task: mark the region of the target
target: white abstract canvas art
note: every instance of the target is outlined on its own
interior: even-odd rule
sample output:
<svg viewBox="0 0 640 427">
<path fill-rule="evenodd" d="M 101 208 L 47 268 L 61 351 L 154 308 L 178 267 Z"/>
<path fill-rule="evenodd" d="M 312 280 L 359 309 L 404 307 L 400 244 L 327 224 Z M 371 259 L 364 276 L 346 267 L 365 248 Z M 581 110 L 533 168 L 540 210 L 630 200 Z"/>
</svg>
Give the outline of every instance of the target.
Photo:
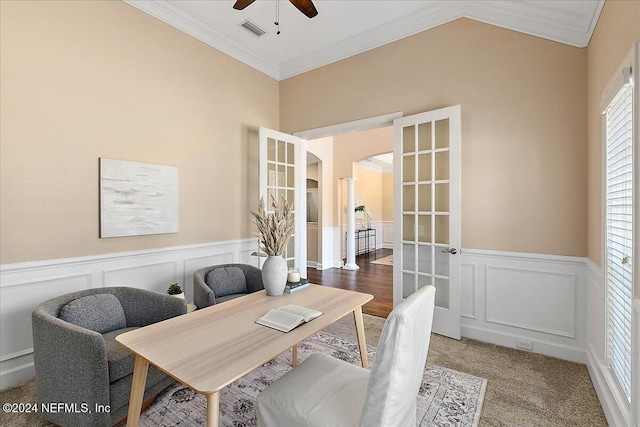
<svg viewBox="0 0 640 427">
<path fill-rule="evenodd" d="M 177 233 L 179 228 L 178 205 L 178 167 L 100 158 L 100 237 L 105 238 L 170 233 Z"/>
</svg>

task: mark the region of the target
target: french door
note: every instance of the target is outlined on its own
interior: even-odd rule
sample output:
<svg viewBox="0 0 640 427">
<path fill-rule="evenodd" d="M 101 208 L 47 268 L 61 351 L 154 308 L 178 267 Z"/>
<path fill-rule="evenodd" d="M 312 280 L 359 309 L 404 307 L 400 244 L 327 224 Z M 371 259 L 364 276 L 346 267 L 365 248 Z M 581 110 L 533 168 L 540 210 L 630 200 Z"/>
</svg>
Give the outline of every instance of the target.
<svg viewBox="0 0 640 427">
<path fill-rule="evenodd" d="M 283 256 L 287 262 L 289 269 L 295 268 L 300 270 L 302 277 L 306 277 L 306 202 L 306 141 L 292 135 L 261 127 L 259 131 L 259 195 L 264 198 L 268 213 L 271 209 L 271 200 L 283 197 L 294 206 L 295 224 L 294 235 L 291 239 Z M 259 265 L 262 265 L 262 258 Z"/>
<path fill-rule="evenodd" d="M 452 338 L 460 339 L 460 157 L 461 129 L 461 107 L 457 105 L 394 120 L 394 277 L 393 284 L 394 306 L 424 286 L 433 284 L 436 288 L 436 296 L 433 331 Z"/>
</svg>

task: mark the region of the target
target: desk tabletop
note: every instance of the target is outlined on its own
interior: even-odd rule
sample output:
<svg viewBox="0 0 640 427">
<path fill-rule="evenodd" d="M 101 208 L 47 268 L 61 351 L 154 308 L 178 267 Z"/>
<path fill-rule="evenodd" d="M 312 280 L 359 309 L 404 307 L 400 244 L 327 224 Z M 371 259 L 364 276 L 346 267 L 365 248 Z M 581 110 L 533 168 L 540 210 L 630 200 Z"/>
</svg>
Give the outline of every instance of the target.
<svg viewBox="0 0 640 427">
<path fill-rule="evenodd" d="M 175 379 L 202 394 L 214 393 L 232 382 L 373 299 L 373 295 L 311 284 L 306 290 L 274 297 L 267 296 L 264 290 L 119 335 L 115 340 L 152 364 Z M 294 304 L 322 311 L 323 315 L 286 333 L 256 324 L 255 320 L 264 315 L 268 310 L 290 304 Z"/>
</svg>

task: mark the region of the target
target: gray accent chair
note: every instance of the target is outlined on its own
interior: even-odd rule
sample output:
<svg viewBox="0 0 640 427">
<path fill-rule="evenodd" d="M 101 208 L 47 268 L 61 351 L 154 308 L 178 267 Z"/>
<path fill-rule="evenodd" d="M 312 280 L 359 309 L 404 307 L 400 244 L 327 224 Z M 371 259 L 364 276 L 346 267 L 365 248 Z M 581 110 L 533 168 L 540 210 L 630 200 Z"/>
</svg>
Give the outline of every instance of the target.
<svg viewBox="0 0 640 427">
<path fill-rule="evenodd" d="M 223 264 L 221 265 L 206 267 L 196 271 L 194 275 L 194 304 L 200 309 L 264 289 L 260 268 L 245 264 Z"/>
<path fill-rule="evenodd" d="M 122 333 L 186 313 L 186 302 L 182 299 L 141 289 L 124 287 L 106 287 L 81 291 L 56 297 L 40 304 L 32 314 L 32 322 L 37 395 L 39 403 L 56 403 L 87 404 L 92 413 L 55 412 L 41 413 L 42 417 L 48 421 L 65 427 L 112 426 L 127 415 L 133 371 L 134 355 L 115 341 L 115 337 Z M 144 395 L 144 402 L 172 384 L 174 380 L 150 365 Z M 96 412 L 95 405 L 109 405 L 109 412 Z"/>
</svg>

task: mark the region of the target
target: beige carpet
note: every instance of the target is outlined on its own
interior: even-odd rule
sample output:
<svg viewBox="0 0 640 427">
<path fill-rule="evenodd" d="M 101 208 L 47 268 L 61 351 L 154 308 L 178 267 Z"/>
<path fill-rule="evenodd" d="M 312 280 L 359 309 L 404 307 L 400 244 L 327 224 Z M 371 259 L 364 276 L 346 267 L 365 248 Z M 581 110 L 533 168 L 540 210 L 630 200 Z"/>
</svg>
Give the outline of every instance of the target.
<svg viewBox="0 0 640 427">
<path fill-rule="evenodd" d="M 531 427 L 588 427 L 608 426 L 591 382 L 585 365 L 570 362 L 468 339 L 454 340 L 433 334 L 427 362 L 488 379 L 488 383 L 479 426 L 484 427 L 506 426 Z M 33 380 L 24 385 L 0 392 L 0 400 L 3 404 L 9 402 L 35 402 L 35 386 Z M 0 412 L 0 425 L 4 427 L 31 426 L 48 426 L 37 414 L 19 415 Z M 367 343 L 377 345 L 384 319 L 364 314 L 364 320 Z M 356 339 L 352 316 L 347 316 L 326 329 L 332 333 Z"/>
</svg>

